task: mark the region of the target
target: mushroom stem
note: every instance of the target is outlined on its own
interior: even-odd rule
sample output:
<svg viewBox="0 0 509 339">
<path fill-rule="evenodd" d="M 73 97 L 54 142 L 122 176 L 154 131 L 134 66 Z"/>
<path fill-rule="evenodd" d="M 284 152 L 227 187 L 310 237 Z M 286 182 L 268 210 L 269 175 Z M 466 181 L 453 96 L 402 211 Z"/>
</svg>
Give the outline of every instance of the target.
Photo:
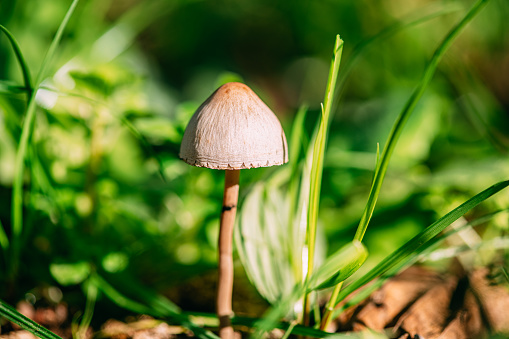
<svg viewBox="0 0 509 339">
<path fill-rule="evenodd" d="M 232 244 L 233 232 L 238 200 L 240 170 L 225 170 L 225 185 L 218 243 L 218 247 L 219 255 L 218 259 L 219 265 L 219 274 L 217 300 L 217 313 L 219 320 L 219 334 L 222 339 L 233 339 L 234 334 L 230 319 L 232 315 L 232 302 L 233 280 L 234 274 L 232 252 Z"/>
</svg>

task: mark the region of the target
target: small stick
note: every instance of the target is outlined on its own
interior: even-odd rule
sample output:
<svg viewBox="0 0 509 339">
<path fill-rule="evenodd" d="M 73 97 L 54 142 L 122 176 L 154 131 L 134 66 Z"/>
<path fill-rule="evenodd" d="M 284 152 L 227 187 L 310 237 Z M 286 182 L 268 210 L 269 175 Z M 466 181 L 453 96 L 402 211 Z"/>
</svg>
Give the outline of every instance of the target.
<svg viewBox="0 0 509 339">
<path fill-rule="evenodd" d="M 225 185 L 218 243 L 218 247 L 219 255 L 218 259 L 219 265 L 219 274 L 217 300 L 217 313 L 219 320 L 219 334 L 222 339 L 233 339 L 234 333 L 230 319 L 232 315 L 232 302 L 233 280 L 234 274 L 232 252 L 232 244 L 233 232 L 238 200 L 240 170 L 225 170 Z"/>
</svg>

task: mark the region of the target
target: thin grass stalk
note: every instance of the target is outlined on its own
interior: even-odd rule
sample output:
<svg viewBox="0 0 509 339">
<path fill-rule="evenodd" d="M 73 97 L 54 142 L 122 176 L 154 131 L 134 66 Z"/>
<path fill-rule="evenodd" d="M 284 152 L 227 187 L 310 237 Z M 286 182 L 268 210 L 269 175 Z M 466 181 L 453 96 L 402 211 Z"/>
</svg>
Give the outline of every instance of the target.
<svg viewBox="0 0 509 339">
<path fill-rule="evenodd" d="M 435 51 L 427 66 L 423 75 L 418 85 L 407 102 L 392 128 L 381 156 L 379 165 L 375 172 L 372 187 L 369 195 L 367 204 L 362 216 L 354 238 L 356 240 L 362 241 L 375 207 L 388 166 L 390 159 L 398 140 L 407 121 L 431 80 L 442 57 L 462 30 L 488 2 L 490 0 L 479 0 L 473 6 L 466 15 L 449 33 Z M 336 299 L 331 298 L 328 304 L 324 321 L 321 327 L 326 328 L 330 322 L 333 305 L 337 305 L 337 299 L 341 286 L 337 285 L 332 294 Z"/>
<path fill-rule="evenodd" d="M 9 271 L 9 278 L 13 281 L 18 269 L 21 244 L 21 235 L 23 227 L 23 181 L 25 166 L 25 160 L 29 143 L 33 128 L 35 118 L 36 106 L 35 98 L 37 90 L 45 76 L 50 63 L 54 56 L 58 45 L 62 37 L 64 30 L 68 23 L 79 1 L 80 0 L 73 0 L 73 1 L 58 29 L 42 63 L 35 84 L 34 88 L 29 99 L 28 105 L 22 129 L 21 137 L 15 161 L 15 173 L 13 185 L 12 200 L 12 241 L 11 239 L 12 250 L 11 265 Z"/>
<path fill-rule="evenodd" d="M 308 212 L 308 222 L 306 235 L 307 243 L 307 261 L 306 282 L 313 273 L 317 223 L 323 167 L 323 162 L 330 114 L 333 101 L 333 97 L 343 49 L 343 41 L 337 34 L 334 47 L 331 64 L 322 111 L 320 127 L 314 144 L 313 159 L 313 164 L 311 169 L 310 192 L 310 198 Z M 308 294 L 306 293 L 304 300 L 303 310 L 304 314 L 304 325 L 309 323 L 310 299 Z"/>
<path fill-rule="evenodd" d="M 93 317 L 94 309 L 98 294 L 98 288 L 95 284 L 89 283 L 87 285 L 87 292 L 85 309 L 83 315 L 82 320 L 79 325 L 77 329 L 76 333 L 73 333 L 73 337 L 80 339 L 87 339 L 86 333 L 89 328 Z"/>
</svg>

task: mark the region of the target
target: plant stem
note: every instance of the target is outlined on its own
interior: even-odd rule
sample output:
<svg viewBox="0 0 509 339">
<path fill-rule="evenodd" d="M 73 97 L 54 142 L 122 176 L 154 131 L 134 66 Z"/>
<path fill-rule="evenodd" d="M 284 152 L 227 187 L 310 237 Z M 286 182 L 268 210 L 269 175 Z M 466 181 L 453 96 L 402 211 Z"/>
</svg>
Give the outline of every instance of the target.
<svg viewBox="0 0 509 339">
<path fill-rule="evenodd" d="M 232 239 L 238 199 L 240 170 L 225 170 L 225 185 L 222 210 L 220 221 L 220 227 L 218 243 L 218 254 L 219 274 L 217 300 L 217 313 L 219 320 L 219 334 L 222 339 L 233 339 L 234 334 L 230 318 L 232 315 L 232 298 L 234 273 L 232 251 Z"/>
<path fill-rule="evenodd" d="M 336 285 L 328 302 L 325 307 L 324 315 L 322 319 L 322 321 L 320 325 L 320 330 L 325 331 L 327 331 L 327 327 L 329 327 L 330 323 L 332 320 L 334 312 L 335 306 L 335 302 L 337 299 L 343 285 L 343 282 L 341 282 L 337 285 Z"/>
</svg>

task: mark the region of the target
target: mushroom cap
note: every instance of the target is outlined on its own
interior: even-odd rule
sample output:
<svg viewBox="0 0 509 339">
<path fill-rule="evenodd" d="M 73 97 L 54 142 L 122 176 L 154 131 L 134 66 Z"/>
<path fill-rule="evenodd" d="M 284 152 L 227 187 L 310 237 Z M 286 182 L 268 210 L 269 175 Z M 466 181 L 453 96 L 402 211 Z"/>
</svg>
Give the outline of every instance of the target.
<svg viewBox="0 0 509 339">
<path fill-rule="evenodd" d="M 232 81 L 220 87 L 200 106 L 191 119 L 185 131 L 181 145 L 179 157 L 186 162 L 194 166 L 228 170 L 266 167 L 288 163 L 287 141 L 279 120 L 266 104 L 246 85 Z"/>
</svg>

